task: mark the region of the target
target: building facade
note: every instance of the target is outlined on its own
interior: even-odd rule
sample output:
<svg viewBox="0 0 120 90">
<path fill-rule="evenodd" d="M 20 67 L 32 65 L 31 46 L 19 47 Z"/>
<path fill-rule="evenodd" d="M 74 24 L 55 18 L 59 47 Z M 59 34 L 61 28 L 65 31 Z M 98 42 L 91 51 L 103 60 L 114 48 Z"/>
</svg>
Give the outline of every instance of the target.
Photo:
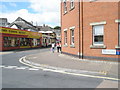
<svg viewBox="0 0 120 90">
<path fill-rule="evenodd" d="M 8 24 L 7 18 L 0 18 L 0 26 L 6 27 Z"/>
<path fill-rule="evenodd" d="M 120 11 L 119 13 L 120 4 L 119 0 L 116 0 L 116 2 L 103 2 L 100 0 L 63 0 L 61 3 L 61 26 L 62 34 L 62 53 L 79 57 L 79 58 L 92 59 L 103 60 L 107 60 L 118 61 L 120 58 Z"/>
<path fill-rule="evenodd" d="M 35 26 L 37 27 L 39 32 L 45 35 L 43 36 L 45 37 L 43 41 L 44 41 L 44 43 L 48 42 L 47 43 L 49 42 L 52 43 L 52 42 L 56 43 L 61 41 L 61 30 L 59 29 L 55 29 L 50 27 L 50 26 L 43 24 L 43 26 Z M 46 37 L 46 35 L 52 37 L 51 42 L 48 37 Z M 48 44 L 44 46 L 50 45 L 51 44 Z M 48 40 L 46 39 L 48 38 Z"/>
<path fill-rule="evenodd" d="M 56 42 L 60 42 L 61 40 L 61 29 L 54 29 L 53 31 L 55 32 L 56 36 Z"/>
</svg>

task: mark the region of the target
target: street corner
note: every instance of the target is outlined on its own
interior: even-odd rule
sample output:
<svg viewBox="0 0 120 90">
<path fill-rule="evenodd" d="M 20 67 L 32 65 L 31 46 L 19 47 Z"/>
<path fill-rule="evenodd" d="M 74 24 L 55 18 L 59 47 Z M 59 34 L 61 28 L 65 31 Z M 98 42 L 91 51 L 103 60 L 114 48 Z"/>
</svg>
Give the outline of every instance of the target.
<svg viewBox="0 0 120 90">
<path fill-rule="evenodd" d="M 101 72 L 103 71 L 99 72 L 93 72 L 89 71 L 79 70 L 70 69 L 59 67 L 50 66 L 46 64 L 40 64 L 32 62 L 28 60 L 26 60 L 26 56 L 21 58 L 20 57 L 19 62 L 23 64 L 31 67 L 34 68 L 40 69 L 44 71 L 55 72 L 68 75 L 80 76 L 85 77 L 97 78 L 102 79 L 112 80 L 119 81 L 120 79 L 116 78 L 108 77 L 106 76 L 106 72 Z"/>
</svg>

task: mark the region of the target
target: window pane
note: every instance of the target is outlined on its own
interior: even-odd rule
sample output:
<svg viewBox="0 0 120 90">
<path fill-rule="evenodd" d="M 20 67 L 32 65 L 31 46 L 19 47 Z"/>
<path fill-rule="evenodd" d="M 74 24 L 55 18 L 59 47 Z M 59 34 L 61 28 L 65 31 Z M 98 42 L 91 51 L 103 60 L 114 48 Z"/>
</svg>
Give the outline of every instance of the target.
<svg viewBox="0 0 120 90">
<path fill-rule="evenodd" d="M 74 30 L 71 30 L 72 34 L 70 35 L 74 36 Z"/>
<path fill-rule="evenodd" d="M 75 30 L 71 29 L 71 44 L 74 44 L 74 31 Z"/>
<path fill-rule="evenodd" d="M 67 31 L 65 31 L 64 34 L 64 44 L 68 43 L 67 42 Z"/>
<path fill-rule="evenodd" d="M 94 36 L 94 43 L 98 44 L 102 44 L 103 42 L 103 36 Z"/>
<path fill-rule="evenodd" d="M 70 6 L 71 5 L 70 7 L 73 8 L 74 6 L 74 0 L 71 0 Z"/>
<path fill-rule="evenodd" d="M 64 12 L 68 11 L 67 10 L 67 5 L 66 0 L 64 2 Z"/>
<path fill-rule="evenodd" d="M 98 26 L 94 26 L 93 29 L 94 27 L 94 35 L 103 35 L 104 33 L 104 26 L 102 25 Z"/>
<path fill-rule="evenodd" d="M 72 43 L 74 43 L 74 37 L 72 37 Z"/>
<path fill-rule="evenodd" d="M 4 47 L 9 47 L 9 44 L 8 37 L 4 37 Z"/>
</svg>

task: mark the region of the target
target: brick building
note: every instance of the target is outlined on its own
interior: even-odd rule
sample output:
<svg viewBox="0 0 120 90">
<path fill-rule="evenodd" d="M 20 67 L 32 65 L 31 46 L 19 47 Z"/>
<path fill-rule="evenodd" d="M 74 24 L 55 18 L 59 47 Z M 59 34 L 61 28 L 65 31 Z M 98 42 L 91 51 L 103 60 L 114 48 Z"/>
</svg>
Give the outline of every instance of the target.
<svg viewBox="0 0 120 90">
<path fill-rule="evenodd" d="M 112 2 L 102 2 L 102 0 L 63 0 L 61 3 L 61 24 L 62 46 L 62 53 L 79 57 L 80 58 L 92 59 L 105 60 L 109 60 L 118 61 L 120 58 L 120 11 L 120 2 L 119 0 L 115 0 Z"/>
</svg>

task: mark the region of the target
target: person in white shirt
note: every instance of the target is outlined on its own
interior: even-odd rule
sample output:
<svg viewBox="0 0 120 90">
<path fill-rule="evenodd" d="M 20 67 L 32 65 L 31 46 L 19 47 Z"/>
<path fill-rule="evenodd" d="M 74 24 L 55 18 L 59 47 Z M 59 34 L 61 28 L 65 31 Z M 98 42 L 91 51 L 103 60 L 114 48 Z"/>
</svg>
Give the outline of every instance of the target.
<svg viewBox="0 0 120 90">
<path fill-rule="evenodd" d="M 53 41 L 52 46 L 51 48 L 53 53 L 54 53 L 55 47 L 55 43 Z"/>
</svg>

